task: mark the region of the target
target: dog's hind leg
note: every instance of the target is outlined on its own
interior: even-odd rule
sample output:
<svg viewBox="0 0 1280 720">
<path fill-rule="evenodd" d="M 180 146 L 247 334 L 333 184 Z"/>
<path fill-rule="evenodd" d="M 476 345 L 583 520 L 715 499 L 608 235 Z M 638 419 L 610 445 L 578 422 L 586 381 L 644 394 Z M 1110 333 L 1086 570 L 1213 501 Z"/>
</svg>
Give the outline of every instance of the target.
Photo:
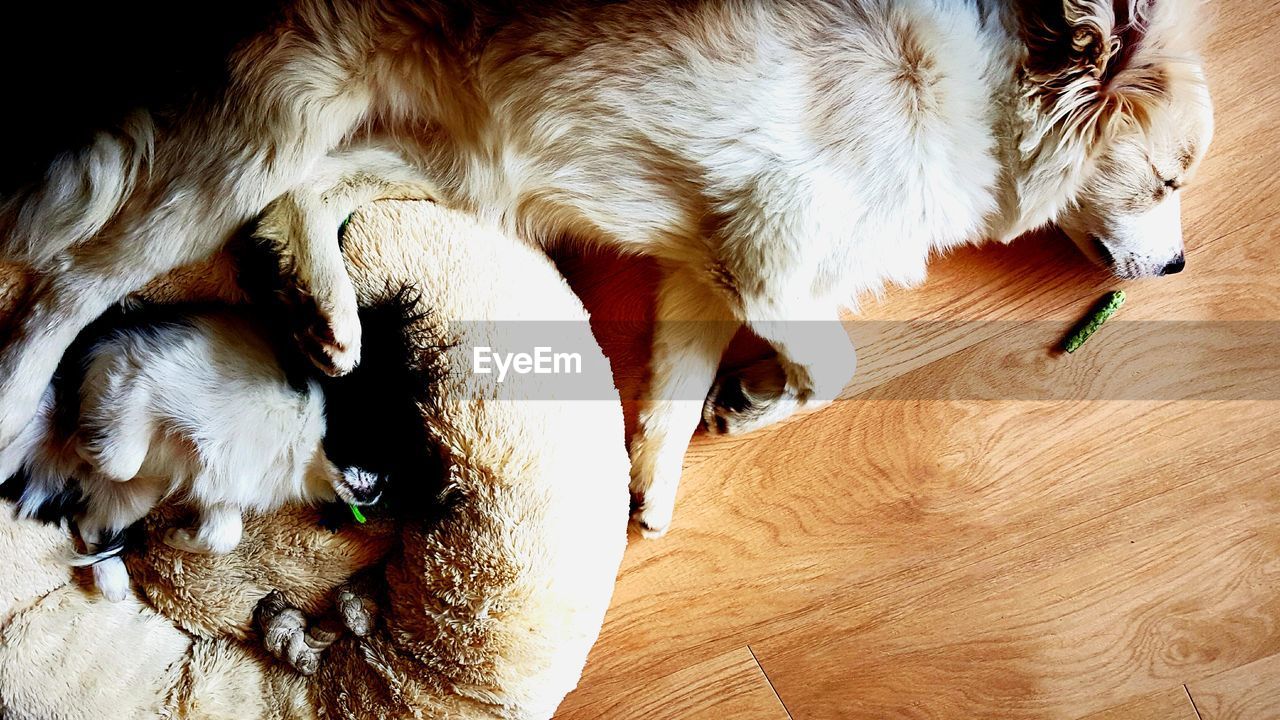
<svg viewBox="0 0 1280 720">
<path fill-rule="evenodd" d="M 683 268 L 666 273 L 660 284 L 651 366 L 651 379 L 646 401 L 639 414 L 639 425 L 631 447 L 631 489 L 633 504 L 632 519 L 645 537 L 657 537 L 665 533 L 671 522 L 684 458 L 690 439 L 698 424 L 705 397 L 715 378 L 723 352 L 740 326 L 723 297 L 691 269 Z"/>
<path fill-rule="evenodd" d="M 73 561 L 73 565 L 89 562 L 94 583 L 104 598 L 111 602 L 122 602 L 129 594 L 130 582 L 128 571 L 120 555 L 124 550 L 124 535 L 123 530 L 92 525 L 85 521 L 79 528 L 80 535 L 88 554 L 83 560 Z"/>
<path fill-rule="evenodd" d="M 128 592 L 129 575 L 119 554 L 123 549 L 123 534 L 126 529 L 143 518 L 161 498 L 164 485 L 136 480 L 128 483 L 113 482 L 103 478 L 91 477 L 80 484 L 87 498 L 86 511 L 76 518 L 76 525 L 90 555 L 101 553 L 105 549 L 109 555 L 92 562 L 94 583 L 107 599 L 113 602 L 122 601 Z"/>
<path fill-rule="evenodd" d="M 431 199 L 435 193 L 418 172 L 394 151 L 375 147 L 365 147 L 331 154 L 318 164 L 313 174 L 303 183 L 272 201 L 258 220 L 253 235 L 258 244 L 271 254 L 277 266 L 276 291 L 290 313 L 296 340 L 318 368 L 333 377 L 352 371 L 359 359 L 361 330 L 357 314 L 356 296 L 341 255 L 339 239 L 342 225 L 361 205 L 380 199 Z"/>
</svg>

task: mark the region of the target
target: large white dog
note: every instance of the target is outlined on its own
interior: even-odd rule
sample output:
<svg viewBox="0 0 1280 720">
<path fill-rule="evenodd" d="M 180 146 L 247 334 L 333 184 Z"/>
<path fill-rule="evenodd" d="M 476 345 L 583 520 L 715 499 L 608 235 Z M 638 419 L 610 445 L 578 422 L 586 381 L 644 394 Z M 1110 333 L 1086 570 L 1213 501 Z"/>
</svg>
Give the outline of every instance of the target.
<svg viewBox="0 0 1280 720">
<path fill-rule="evenodd" d="M 356 142 L 392 143 L 445 202 L 492 219 L 537 244 L 569 237 L 660 257 L 666 267 L 657 315 L 651 395 L 632 446 L 636 521 L 651 535 L 668 528 L 685 447 L 706 403 L 712 427 L 744 431 L 836 396 L 853 372 L 854 352 L 836 320 L 838 308 L 887 282 L 916 284 L 936 251 L 988 238 L 1003 241 L 1054 222 L 1121 277 L 1158 276 L 1183 269 L 1178 192 L 1209 145 L 1212 110 L 1197 51 L 1195 0 L 639 0 L 613 3 L 588 0 L 295 0 L 277 23 L 241 47 L 230 60 L 230 81 L 217 98 L 182 109 L 163 124 L 144 112 L 51 167 L 43 183 L 5 201 L 0 217 L 2 256 L 26 262 L 42 274 L 0 356 L 0 447 L 29 422 L 61 354 L 79 330 L 112 303 L 162 272 L 211 254 L 271 200 L 289 191 L 314 230 L 296 249 L 299 299 L 318 321 L 299 323 L 318 364 L 340 374 L 359 361 L 359 329 L 350 285 L 341 276 L 329 190 L 343 193 L 344 178 L 382 172 L 383 151 L 348 152 L 332 184 L 315 183 L 321 159 Z M 773 345 L 779 370 L 716 378 L 721 353 L 741 322 Z"/>
</svg>

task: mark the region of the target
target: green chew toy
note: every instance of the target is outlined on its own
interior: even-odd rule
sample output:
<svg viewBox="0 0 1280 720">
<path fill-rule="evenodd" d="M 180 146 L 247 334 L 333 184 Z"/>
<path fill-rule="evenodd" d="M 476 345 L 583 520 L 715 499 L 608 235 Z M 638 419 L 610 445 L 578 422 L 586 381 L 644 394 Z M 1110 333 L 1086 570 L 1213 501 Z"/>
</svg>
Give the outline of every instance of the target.
<svg viewBox="0 0 1280 720">
<path fill-rule="evenodd" d="M 1125 293 L 1121 291 L 1114 291 L 1109 293 L 1097 304 L 1093 310 L 1073 331 L 1064 342 L 1063 349 L 1068 353 L 1073 353 L 1085 343 L 1091 335 L 1125 303 Z"/>
<path fill-rule="evenodd" d="M 366 518 L 357 506 L 353 504 L 348 504 L 354 518 L 358 523 L 363 524 L 367 522 Z"/>
</svg>

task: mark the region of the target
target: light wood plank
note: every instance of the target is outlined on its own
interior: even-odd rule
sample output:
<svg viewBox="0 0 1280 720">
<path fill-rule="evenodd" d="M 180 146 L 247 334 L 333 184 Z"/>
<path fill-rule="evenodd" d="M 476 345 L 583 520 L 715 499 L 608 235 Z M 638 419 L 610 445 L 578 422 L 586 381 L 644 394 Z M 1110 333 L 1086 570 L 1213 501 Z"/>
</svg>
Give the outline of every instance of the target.
<svg viewBox="0 0 1280 720">
<path fill-rule="evenodd" d="M 636 717 L 651 720 L 693 720 L 700 718 L 719 720 L 788 720 L 789 716 L 748 648 L 738 648 L 648 683 L 644 693 L 618 692 L 611 698 L 589 706 L 566 709 L 556 715 L 557 720 L 629 720 Z"/>
<path fill-rule="evenodd" d="M 1218 675 L 1189 684 L 1189 692 L 1203 720 L 1275 720 L 1280 717 L 1280 655 L 1274 655 Z"/>
<path fill-rule="evenodd" d="M 1183 685 L 1137 698 L 1123 704 L 1079 718 L 1079 720 L 1200 720 Z"/>
<path fill-rule="evenodd" d="M 791 711 L 804 718 L 1074 718 L 1125 698 L 1154 692 L 1183 677 L 1200 677 L 1280 651 L 1280 596 L 1258 591 L 1280 583 L 1280 533 L 1270 530 L 1280 509 L 1280 495 L 1270 483 L 1258 481 L 1280 473 L 1280 451 L 1063 531 L 1033 547 L 1018 548 L 951 573 L 926 589 L 835 609 L 818 625 L 754 645 L 758 658 Z"/>
</svg>

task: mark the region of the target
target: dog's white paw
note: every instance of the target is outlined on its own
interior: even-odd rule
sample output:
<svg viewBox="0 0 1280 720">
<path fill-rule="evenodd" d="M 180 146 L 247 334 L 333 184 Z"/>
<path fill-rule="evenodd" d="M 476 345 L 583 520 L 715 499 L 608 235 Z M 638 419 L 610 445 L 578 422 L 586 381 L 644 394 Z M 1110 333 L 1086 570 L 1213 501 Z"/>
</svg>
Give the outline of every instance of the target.
<svg viewBox="0 0 1280 720">
<path fill-rule="evenodd" d="M 196 533 L 189 529 L 183 528 L 170 528 L 163 534 L 163 542 L 170 547 L 185 552 L 196 554 L 212 554 L 212 550 L 200 540 Z"/>
<path fill-rule="evenodd" d="M 104 598 L 111 602 L 121 602 L 130 594 L 130 586 L 128 572 L 122 560 L 116 556 L 95 563 L 92 567 L 92 571 L 95 585 L 102 594 Z"/>
<path fill-rule="evenodd" d="M 308 319 L 299 318 L 296 338 L 300 346 L 318 369 L 332 377 L 344 376 L 354 370 L 360 361 L 362 329 L 355 303 L 353 298 L 350 303 L 344 302 L 327 308 L 317 304 L 302 312 L 312 314 Z"/>
<path fill-rule="evenodd" d="M 651 503 L 642 500 L 632 513 L 630 518 L 641 536 L 647 539 L 656 539 L 665 535 L 669 530 L 672 520 L 674 508 L 673 504 Z"/>
<path fill-rule="evenodd" d="M 641 536 L 647 539 L 655 539 L 664 536 L 671 526 L 675 503 L 675 491 L 674 484 L 669 488 L 655 478 L 643 476 L 643 469 L 634 467 L 631 494 L 631 521 Z"/>
<path fill-rule="evenodd" d="M 224 555 L 233 551 L 239 543 L 241 532 L 238 516 L 235 521 L 228 520 L 211 522 L 207 521 L 198 529 L 178 528 L 170 528 L 163 534 L 163 542 L 170 547 L 185 552 L 202 555 Z"/>
<path fill-rule="evenodd" d="M 80 445 L 76 450 L 79 456 L 102 478 L 114 482 L 127 482 L 136 477 L 145 461 L 149 449 L 148 445 L 122 446 L 116 444 L 105 450 L 102 443 L 94 442 Z"/>
<path fill-rule="evenodd" d="M 653 539 L 665 535 L 671 525 L 679 482 L 682 470 L 683 445 L 666 442 L 659 436 L 641 436 L 633 442 L 631 450 L 631 520 L 642 537 Z"/>
</svg>

